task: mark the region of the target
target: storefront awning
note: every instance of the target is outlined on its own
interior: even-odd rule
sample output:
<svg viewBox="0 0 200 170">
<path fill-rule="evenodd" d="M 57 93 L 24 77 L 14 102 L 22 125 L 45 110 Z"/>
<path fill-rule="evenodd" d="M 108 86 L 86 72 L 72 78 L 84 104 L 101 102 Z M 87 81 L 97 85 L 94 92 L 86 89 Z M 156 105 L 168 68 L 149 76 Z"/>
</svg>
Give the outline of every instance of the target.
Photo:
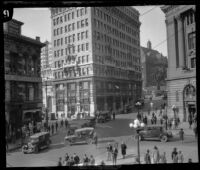
<svg viewBox="0 0 200 170">
<path fill-rule="evenodd" d="M 28 110 L 23 110 L 23 114 L 27 113 L 28 112 L 32 112 L 41 111 L 41 109 L 32 109 Z"/>
</svg>

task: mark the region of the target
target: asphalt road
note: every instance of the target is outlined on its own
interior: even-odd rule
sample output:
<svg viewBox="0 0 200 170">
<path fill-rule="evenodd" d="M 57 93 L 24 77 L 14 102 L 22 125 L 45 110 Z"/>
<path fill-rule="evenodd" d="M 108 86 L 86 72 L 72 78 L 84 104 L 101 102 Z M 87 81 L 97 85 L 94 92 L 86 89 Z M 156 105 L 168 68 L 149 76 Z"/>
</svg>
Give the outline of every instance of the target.
<svg viewBox="0 0 200 170">
<path fill-rule="evenodd" d="M 106 162 L 107 153 L 106 152 L 106 144 L 109 142 L 117 142 L 120 144 L 123 140 L 127 145 L 127 155 L 126 159 L 121 159 L 121 152 L 119 147 L 118 161 L 117 159 L 118 164 L 129 164 L 133 163 L 137 154 L 137 143 L 133 139 L 134 130 L 129 128 L 129 123 L 133 121 L 135 115 L 131 114 L 129 115 L 117 115 L 116 120 L 101 124 L 97 124 L 96 130 L 99 138 L 99 143 L 97 149 L 93 144 L 89 145 L 84 143 L 80 144 L 76 144 L 71 146 L 65 146 L 63 143 L 64 137 L 66 134 L 65 128 L 59 130 L 59 133 L 54 135 L 51 137 L 52 141 L 50 148 L 42 151 L 37 154 L 23 154 L 20 150 L 6 155 L 8 166 L 17 167 L 22 167 L 45 166 L 56 166 L 59 157 L 64 158 L 65 153 L 72 155 L 75 153 L 79 155 L 81 159 L 86 153 L 89 157 L 92 154 L 95 158 L 98 165 L 102 159 L 107 165 L 113 162 Z M 141 141 L 140 143 L 141 161 L 144 161 L 143 156 L 147 149 L 153 150 L 153 146 L 157 145 L 161 153 L 165 151 L 167 155 L 167 159 L 170 164 L 171 161 L 171 153 L 174 147 L 177 147 L 178 150 L 182 150 L 185 158 L 185 162 L 187 162 L 188 158 L 192 158 L 193 162 L 198 162 L 198 155 L 197 142 L 194 136 L 186 136 L 183 144 L 180 140 L 179 142 L 178 136 L 175 136 L 173 140 L 164 144 L 159 141 Z"/>
</svg>

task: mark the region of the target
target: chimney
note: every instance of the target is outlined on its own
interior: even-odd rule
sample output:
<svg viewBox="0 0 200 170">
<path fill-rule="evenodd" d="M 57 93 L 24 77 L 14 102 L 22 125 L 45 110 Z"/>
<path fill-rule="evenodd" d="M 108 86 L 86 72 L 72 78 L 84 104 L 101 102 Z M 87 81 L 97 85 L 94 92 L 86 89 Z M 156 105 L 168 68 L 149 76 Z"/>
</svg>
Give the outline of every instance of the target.
<svg viewBox="0 0 200 170">
<path fill-rule="evenodd" d="M 36 36 L 36 40 L 39 41 L 40 41 L 40 37 L 38 36 Z"/>
</svg>

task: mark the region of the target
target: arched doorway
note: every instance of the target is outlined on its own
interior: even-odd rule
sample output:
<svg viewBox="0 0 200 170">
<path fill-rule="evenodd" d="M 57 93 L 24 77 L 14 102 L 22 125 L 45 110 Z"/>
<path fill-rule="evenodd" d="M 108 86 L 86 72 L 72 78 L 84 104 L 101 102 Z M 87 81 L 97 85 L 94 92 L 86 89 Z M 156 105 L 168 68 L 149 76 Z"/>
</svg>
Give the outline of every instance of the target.
<svg viewBox="0 0 200 170">
<path fill-rule="evenodd" d="M 183 107 L 184 111 L 183 116 L 183 121 L 187 121 L 189 114 L 192 114 L 192 117 L 196 111 L 196 89 L 193 85 L 189 84 L 188 85 L 187 84 L 183 90 Z"/>
</svg>

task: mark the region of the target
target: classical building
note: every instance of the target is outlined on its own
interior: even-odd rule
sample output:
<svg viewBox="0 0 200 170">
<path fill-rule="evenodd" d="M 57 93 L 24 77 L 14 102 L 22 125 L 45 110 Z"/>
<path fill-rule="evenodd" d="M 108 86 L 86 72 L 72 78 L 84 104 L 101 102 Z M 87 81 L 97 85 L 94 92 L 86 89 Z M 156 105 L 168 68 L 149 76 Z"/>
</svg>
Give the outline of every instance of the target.
<svg viewBox="0 0 200 170">
<path fill-rule="evenodd" d="M 52 41 L 54 60 L 54 95 L 56 107 L 56 112 L 59 115 L 63 114 L 66 118 L 67 115 L 72 115 L 83 112 L 92 115 L 98 110 L 118 110 L 122 109 L 127 105 L 132 104 L 136 99 L 141 97 L 141 83 L 140 44 L 140 31 L 139 12 L 131 7 L 73 7 L 71 8 L 51 8 L 52 32 Z"/>
<path fill-rule="evenodd" d="M 153 96 L 157 93 L 162 93 L 160 92 L 166 90 L 166 82 L 165 80 L 167 76 L 167 70 L 168 62 L 167 57 L 163 56 L 161 53 L 156 50 L 152 49 L 151 45 L 152 46 L 150 41 L 147 42 L 147 47 L 141 47 L 141 59 L 142 69 L 143 91 L 145 96 Z"/>
<path fill-rule="evenodd" d="M 173 116 L 179 116 L 181 121 L 187 121 L 188 115 L 196 113 L 196 23 L 195 19 L 196 9 L 195 5 L 169 5 L 161 7 L 161 8 L 164 13 L 166 17 L 167 37 L 168 37 L 167 41 L 168 51 L 168 67 L 167 78 L 168 100 L 168 108 Z M 172 109 L 174 104 L 176 111 L 174 115 Z"/>
<path fill-rule="evenodd" d="M 41 47 L 45 45 L 40 42 L 39 36 L 34 39 L 21 35 L 21 27 L 23 23 L 14 19 L 3 24 L 4 28 L 4 50 L 5 88 L 5 116 L 8 130 L 7 133 L 10 133 L 11 130 L 16 130 L 21 127 L 24 122 L 32 120 L 36 121 L 40 120 L 42 105 L 42 80 L 40 74 L 40 53 Z"/>
</svg>

